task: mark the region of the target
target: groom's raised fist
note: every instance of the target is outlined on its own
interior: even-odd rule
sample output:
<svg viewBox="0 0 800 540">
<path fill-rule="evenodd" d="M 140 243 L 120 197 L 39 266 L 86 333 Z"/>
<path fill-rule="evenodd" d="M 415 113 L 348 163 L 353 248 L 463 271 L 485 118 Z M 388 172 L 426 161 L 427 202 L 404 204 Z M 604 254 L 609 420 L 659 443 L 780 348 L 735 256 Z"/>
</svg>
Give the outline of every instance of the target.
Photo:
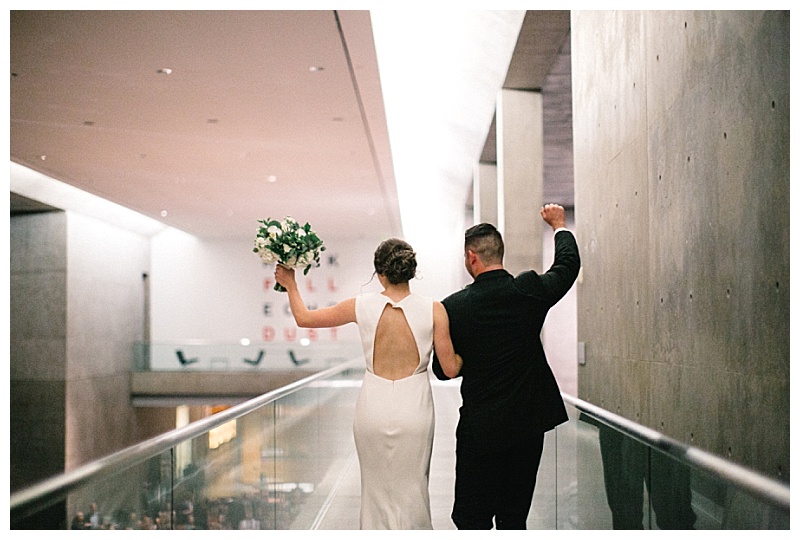
<svg viewBox="0 0 800 540">
<path fill-rule="evenodd" d="M 565 211 L 562 206 L 555 204 L 548 204 L 543 206 L 540 213 L 545 222 L 546 222 L 555 230 L 561 227 L 566 227 Z"/>
</svg>

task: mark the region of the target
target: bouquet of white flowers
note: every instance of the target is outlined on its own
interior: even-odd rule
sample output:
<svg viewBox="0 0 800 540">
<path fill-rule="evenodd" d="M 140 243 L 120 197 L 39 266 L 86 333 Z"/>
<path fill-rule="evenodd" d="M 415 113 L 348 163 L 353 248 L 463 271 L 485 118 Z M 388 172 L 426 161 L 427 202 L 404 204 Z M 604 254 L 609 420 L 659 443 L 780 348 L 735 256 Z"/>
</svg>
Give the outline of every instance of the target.
<svg viewBox="0 0 800 540">
<path fill-rule="evenodd" d="M 319 266 L 320 253 L 325 250 L 323 243 L 307 222 L 303 227 L 294 219 L 288 216 L 282 221 L 269 219 L 258 221 L 260 225 L 256 236 L 253 252 L 257 253 L 263 262 L 267 264 L 277 263 L 293 268 L 304 268 L 304 275 L 306 275 L 312 266 Z M 276 282 L 274 290 L 282 292 L 287 290 Z"/>
</svg>

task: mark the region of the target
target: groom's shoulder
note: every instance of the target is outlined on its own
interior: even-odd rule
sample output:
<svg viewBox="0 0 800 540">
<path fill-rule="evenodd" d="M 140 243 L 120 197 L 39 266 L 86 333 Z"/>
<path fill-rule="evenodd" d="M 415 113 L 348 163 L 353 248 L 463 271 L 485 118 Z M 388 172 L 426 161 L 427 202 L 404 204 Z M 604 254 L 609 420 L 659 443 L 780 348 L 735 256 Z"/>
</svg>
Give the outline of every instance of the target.
<svg viewBox="0 0 800 540">
<path fill-rule="evenodd" d="M 457 303 L 463 299 L 466 295 L 471 284 L 468 284 L 462 289 L 451 294 L 445 298 L 442 302 L 446 308 L 448 304 Z"/>
</svg>

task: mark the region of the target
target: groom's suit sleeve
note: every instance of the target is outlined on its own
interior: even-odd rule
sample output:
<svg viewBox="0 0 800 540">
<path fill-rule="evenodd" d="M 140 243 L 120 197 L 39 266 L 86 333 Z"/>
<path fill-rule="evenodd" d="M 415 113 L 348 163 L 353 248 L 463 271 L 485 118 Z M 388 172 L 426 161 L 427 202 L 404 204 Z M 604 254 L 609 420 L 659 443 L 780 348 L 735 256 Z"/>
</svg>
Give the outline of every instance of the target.
<svg viewBox="0 0 800 540">
<path fill-rule="evenodd" d="M 581 264 L 578 246 L 573 233 L 567 230 L 561 230 L 555 234 L 555 252 L 553 264 L 544 274 L 538 274 L 534 271 L 527 271 L 522 273 L 515 278 L 515 285 L 522 291 L 531 296 L 537 297 L 548 309 L 557 303 L 570 289 L 576 280 L 580 270 Z"/>
</svg>

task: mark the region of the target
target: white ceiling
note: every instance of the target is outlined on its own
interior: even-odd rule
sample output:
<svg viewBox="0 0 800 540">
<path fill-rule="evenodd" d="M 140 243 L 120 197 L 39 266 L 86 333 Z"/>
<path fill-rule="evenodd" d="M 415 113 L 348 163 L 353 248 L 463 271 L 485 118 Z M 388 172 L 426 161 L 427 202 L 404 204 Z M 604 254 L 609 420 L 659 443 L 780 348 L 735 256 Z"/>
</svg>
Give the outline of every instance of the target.
<svg viewBox="0 0 800 540">
<path fill-rule="evenodd" d="M 377 67 L 368 12 L 300 11 L 101 11 L 11 12 L 11 160 L 202 238 L 253 237 L 258 219 L 288 215 L 310 222 L 322 235 L 352 234 L 352 230 L 389 234 L 400 234 L 399 212 Z"/>
<path fill-rule="evenodd" d="M 402 236 L 398 195 L 370 16 L 368 11 L 12 11 L 10 19 L 10 160 L 202 238 L 216 239 L 253 237 L 258 219 L 288 215 L 309 223 L 323 236 Z M 508 77 L 514 87 L 544 89 L 546 75 L 564 65 L 555 58 L 566 49 L 568 74 L 569 11 L 527 12 Z M 469 117 L 474 108 L 466 108 L 464 118 L 432 118 L 420 131 L 445 128 L 476 162 L 483 146 L 474 133 L 490 133 L 491 116 Z M 545 167 L 545 178 L 571 178 L 571 136 L 569 158 Z M 551 99 L 562 123 L 570 111 L 568 102 Z M 464 171 L 463 153 L 450 159 L 453 170 Z M 477 73 L 481 62 L 492 63 L 493 51 L 487 45 L 486 56 L 475 59 Z M 563 70 L 555 79 L 555 89 L 564 89 Z M 473 39 L 491 44 L 491 36 L 477 34 Z M 570 188 L 558 202 L 571 205 Z M 546 150 L 546 156 L 563 156 L 564 152 Z M 421 80 L 416 84 L 444 84 L 440 81 Z M 561 134 L 555 146 L 565 146 Z M 457 132 L 471 133 L 468 141 Z M 461 200 L 469 194 L 454 193 Z"/>
</svg>

